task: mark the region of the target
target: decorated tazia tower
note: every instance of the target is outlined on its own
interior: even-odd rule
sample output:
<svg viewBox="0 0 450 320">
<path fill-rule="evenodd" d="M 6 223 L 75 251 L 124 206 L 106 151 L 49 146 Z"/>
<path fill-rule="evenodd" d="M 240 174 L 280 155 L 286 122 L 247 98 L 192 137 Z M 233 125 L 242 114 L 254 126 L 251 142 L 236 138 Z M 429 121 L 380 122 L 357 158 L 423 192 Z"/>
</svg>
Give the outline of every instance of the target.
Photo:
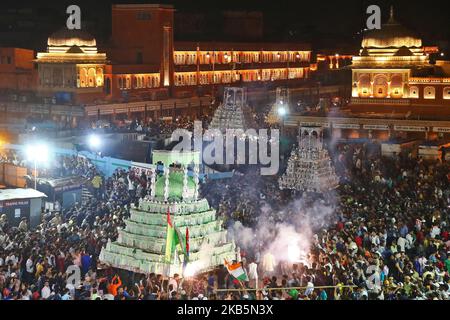
<svg viewBox="0 0 450 320">
<path fill-rule="evenodd" d="M 226 87 L 224 90 L 224 97 L 223 102 L 216 110 L 209 126 L 209 129 L 216 129 L 224 132 L 228 129 L 241 129 L 245 131 L 250 124 L 248 122 L 248 117 L 246 114 L 246 93 L 244 88 L 234 87 Z"/>
<path fill-rule="evenodd" d="M 267 117 L 267 123 L 271 124 L 278 123 L 284 119 L 289 113 L 290 93 L 290 89 L 286 87 L 276 87 L 276 99 Z"/>
<path fill-rule="evenodd" d="M 322 193 L 332 190 L 338 186 L 338 178 L 336 175 L 327 150 L 323 146 L 323 133 L 321 127 L 313 126 L 301 126 L 298 140 L 298 147 L 293 150 L 287 164 L 287 169 L 283 176 L 279 179 L 279 185 L 280 189 L 291 189 L 299 191 Z"/>
<path fill-rule="evenodd" d="M 221 264 L 226 260 L 231 261 L 236 258 L 234 243 L 227 242 L 227 234 L 222 225 L 222 221 L 216 218 L 216 211 L 210 207 L 206 199 L 199 199 L 199 187 L 198 152 L 190 152 L 176 153 L 164 151 L 154 151 L 153 156 L 153 162 L 165 164 L 162 174 L 158 175 L 155 168 L 151 169 L 151 194 L 136 207 L 132 207 L 129 219 L 126 220 L 126 227 L 120 231 L 117 241 L 108 243 L 101 253 L 99 258 L 102 262 L 114 267 L 140 273 L 153 273 L 171 276 L 176 273 L 183 275 L 188 268 L 194 273 L 208 271 Z M 193 175 L 188 172 L 188 166 L 193 167 Z M 169 167 L 173 162 L 176 158 L 176 165 Z"/>
</svg>

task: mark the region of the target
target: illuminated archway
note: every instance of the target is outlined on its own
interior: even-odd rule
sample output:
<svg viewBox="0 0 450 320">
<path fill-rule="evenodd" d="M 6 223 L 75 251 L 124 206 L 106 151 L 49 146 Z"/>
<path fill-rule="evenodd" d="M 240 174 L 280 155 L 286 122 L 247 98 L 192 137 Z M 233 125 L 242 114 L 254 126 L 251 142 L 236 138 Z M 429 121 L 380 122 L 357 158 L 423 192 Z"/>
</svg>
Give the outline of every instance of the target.
<svg viewBox="0 0 450 320">
<path fill-rule="evenodd" d="M 371 84 L 369 75 L 365 74 L 364 74 L 360 76 L 358 80 L 358 93 L 359 97 L 370 97 L 371 93 Z"/>
<path fill-rule="evenodd" d="M 79 87 L 87 87 L 88 77 L 88 72 L 86 68 L 81 68 L 79 72 L 80 72 L 80 82 Z"/>
<path fill-rule="evenodd" d="M 391 77 L 390 96 L 393 98 L 402 98 L 403 96 L 403 83 L 402 76 L 400 75 L 395 75 Z"/>
<path fill-rule="evenodd" d="M 415 98 L 415 99 L 419 98 L 419 90 L 417 86 L 411 86 L 409 89 L 409 98 Z"/>
<path fill-rule="evenodd" d="M 424 99 L 435 99 L 435 88 L 430 86 L 424 88 Z"/>
<path fill-rule="evenodd" d="M 87 86 L 91 87 L 95 87 L 96 85 L 96 70 L 94 68 L 90 68 L 88 71 L 88 82 Z"/>
<path fill-rule="evenodd" d="M 384 98 L 388 96 L 388 80 L 386 76 L 384 75 L 378 75 L 374 77 L 373 92 L 373 96 L 377 98 Z"/>
<path fill-rule="evenodd" d="M 450 87 L 445 87 L 443 90 L 443 99 L 447 99 L 446 100 L 450 99 Z"/>
</svg>

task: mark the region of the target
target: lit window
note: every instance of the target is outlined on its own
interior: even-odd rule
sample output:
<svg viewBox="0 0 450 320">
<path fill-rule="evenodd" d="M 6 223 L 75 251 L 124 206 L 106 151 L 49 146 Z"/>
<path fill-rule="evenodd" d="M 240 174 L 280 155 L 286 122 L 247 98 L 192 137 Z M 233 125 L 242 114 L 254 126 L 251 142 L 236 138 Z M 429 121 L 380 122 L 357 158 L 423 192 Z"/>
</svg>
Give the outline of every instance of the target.
<svg viewBox="0 0 450 320">
<path fill-rule="evenodd" d="M 426 87 L 424 90 L 424 99 L 435 99 L 435 88 L 433 87 Z"/>
<path fill-rule="evenodd" d="M 447 99 L 446 100 L 450 99 L 450 87 L 445 87 L 443 90 L 443 99 Z"/>
<path fill-rule="evenodd" d="M 419 93 L 418 93 L 419 91 L 417 87 L 413 86 L 414 87 L 410 87 L 410 92 L 409 97 L 412 98 L 419 98 Z"/>
</svg>

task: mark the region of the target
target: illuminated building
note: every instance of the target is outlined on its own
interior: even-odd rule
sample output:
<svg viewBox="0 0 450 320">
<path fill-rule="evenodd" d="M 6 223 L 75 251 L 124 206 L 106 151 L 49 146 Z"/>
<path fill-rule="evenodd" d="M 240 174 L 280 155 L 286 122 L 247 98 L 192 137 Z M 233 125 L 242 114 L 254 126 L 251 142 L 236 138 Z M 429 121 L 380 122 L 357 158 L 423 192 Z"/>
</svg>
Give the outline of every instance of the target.
<svg viewBox="0 0 450 320">
<path fill-rule="evenodd" d="M 53 95 L 61 93 L 68 96 L 61 99 L 63 100 L 78 102 L 88 101 L 94 97 L 99 97 L 103 94 L 105 66 L 107 62 L 105 53 L 100 53 L 97 51 L 96 40 L 84 31 L 63 29 L 51 35 L 48 39 L 48 47 L 47 52 L 42 52 L 38 53 L 36 62 L 38 67 L 38 93 L 42 95 Z"/>
<path fill-rule="evenodd" d="M 32 83 L 27 85 L 39 100 L 43 114 L 49 115 L 52 110 L 59 110 L 61 116 L 70 116 L 73 112 L 72 107 L 83 107 L 86 116 L 103 117 L 114 121 L 118 117 L 156 118 L 186 114 L 198 114 L 209 108 L 215 97 L 221 97 L 225 86 L 249 86 L 249 99 L 257 95 L 266 96 L 268 88 L 274 88 L 280 85 L 294 87 L 304 86 L 312 71 L 310 45 L 295 43 L 183 41 L 174 41 L 174 8 L 170 5 L 148 4 L 112 5 L 112 31 L 110 40 L 97 49 L 98 42 L 84 30 L 61 30 L 48 37 L 47 51 L 38 53 L 35 61 L 37 68 L 29 71 Z M 242 17 L 233 17 L 232 21 L 244 21 Z M 254 24 L 256 32 L 261 29 L 258 23 Z M 25 56 L 32 65 L 33 56 Z M 236 29 L 229 29 L 229 33 L 235 33 Z M 256 83 L 265 85 L 257 89 Z M 32 113 L 31 109 L 27 107 L 27 111 Z M 69 110 L 66 115 L 63 110 Z M 57 120 L 53 111 L 53 118 Z"/>
<path fill-rule="evenodd" d="M 351 98 L 350 103 L 342 113 L 326 117 L 296 114 L 289 115 L 284 125 L 294 127 L 312 125 L 319 125 L 325 127 L 336 138 L 376 138 L 382 140 L 394 136 L 408 136 L 424 139 L 443 138 L 450 135 L 450 61 L 437 61 L 433 63 L 431 56 L 439 52 L 437 48 L 424 46 L 421 39 L 397 22 L 394 17 L 394 12 L 391 8 L 389 20 L 379 29 L 367 31 L 363 38 L 359 55 L 353 56 L 350 68 L 352 73 L 352 82 L 347 85 L 351 88 Z M 318 55 L 318 63 L 330 63 L 329 70 L 337 69 L 336 65 L 340 60 L 332 59 L 332 55 Z"/>
<path fill-rule="evenodd" d="M 391 7 L 390 19 L 378 30 L 372 30 L 366 33 L 362 41 L 360 53 L 352 58 L 352 102 L 351 111 L 356 112 L 390 112 L 394 110 L 400 113 L 410 113 L 418 115 L 426 115 L 422 107 L 427 107 L 431 111 L 433 106 L 444 106 L 450 98 L 450 78 L 448 62 L 438 61 L 434 64 L 430 64 L 430 54 L 435 52 L 436 48 L 422 46 L 422 40 L 397 22 L 394 17 L 394 12 Z"/>
</svg>

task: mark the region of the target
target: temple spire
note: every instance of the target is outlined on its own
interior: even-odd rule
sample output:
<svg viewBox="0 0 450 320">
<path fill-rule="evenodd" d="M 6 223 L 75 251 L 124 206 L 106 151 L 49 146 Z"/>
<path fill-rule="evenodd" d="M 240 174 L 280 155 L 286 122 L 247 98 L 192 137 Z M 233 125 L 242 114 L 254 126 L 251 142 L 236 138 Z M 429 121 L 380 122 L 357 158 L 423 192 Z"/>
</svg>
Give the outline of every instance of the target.
<svg viewBox="0 0 450 320">
<path fill-rule="evenodd" d="M 388 22 L 388 24 L 395 24 L 396 22 L 394 16 L 394 7 L 395 6 L 391 5 L 390 10 L 390 16 Z"/>
</svg>

